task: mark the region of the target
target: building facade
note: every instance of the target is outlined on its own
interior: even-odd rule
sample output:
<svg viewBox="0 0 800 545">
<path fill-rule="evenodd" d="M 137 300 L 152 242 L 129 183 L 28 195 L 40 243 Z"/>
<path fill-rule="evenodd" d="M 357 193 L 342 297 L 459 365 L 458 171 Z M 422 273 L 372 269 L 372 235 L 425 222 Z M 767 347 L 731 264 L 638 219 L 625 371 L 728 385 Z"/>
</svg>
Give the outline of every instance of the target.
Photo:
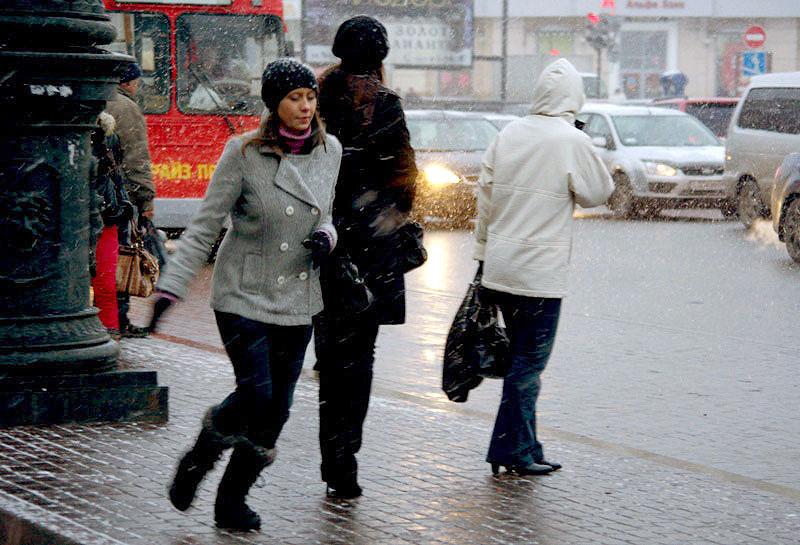
<svg viewBox="0 0 800 545">
<path fill-rule="evenodd" d="M 506 60 L 503 64 L 503 0 L 474 0 L 473 23 L 474 47 L 471 67 L 416 68 L 387 66 L 388 83 L 402 93 L 434 98 L 459 98 L 496 101 L 523 102 L 529 100 L 536 77 L 543 67 L 559 57 L 567 57 L 582 72 L 597 73 L 599 64 L 601 78 L 610 93 L 623 92 L 630 99 L 653 98 L 662 94 L 659 78 L 665 71 L 679 71 L 687 75 L 686 95 L 691 96 L 736 96 L 747 83 L 747 76 L 763 70 L 776 72 L 800 70 L 800 0 L 507 0 L 508 20 L 506 42 Z M 588 12 L 615 16 L 620 24 L 615 47 L 611 54 L 604 52 L 600 59 L 585 38 Z M 302 43 L 302 0 L 288 0 L 287 23 L 296 43 Z M 747 31 L 755 28 L 763 30 L 764 41 L 760 46 Z"/>
</svg>

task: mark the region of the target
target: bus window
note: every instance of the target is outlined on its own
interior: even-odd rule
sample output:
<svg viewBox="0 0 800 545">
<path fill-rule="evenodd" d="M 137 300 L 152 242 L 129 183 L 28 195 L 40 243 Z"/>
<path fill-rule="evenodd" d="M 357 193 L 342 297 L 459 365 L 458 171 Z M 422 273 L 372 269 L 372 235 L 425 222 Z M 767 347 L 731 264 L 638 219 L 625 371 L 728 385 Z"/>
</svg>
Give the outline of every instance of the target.
<svg viewBox="0 0 800 545">
<path fill-rule="evenodd" d="M 131 14 L 111 13 L 111 18 L 117 30 L 117 37 L 109 49 L 134 56 L 137 60 L 143 73 L 137 99 L 144 113 L 148 114 L 165 113 L 169 110 L 170 47 L 168 18 L 162 14 L 148 13 L 135 13 Z"/>
<path fill-rule="evenodd" d="M 186 113 L 234 113 L 242 115 L 259 115 L 264 106 L 260 100 L 261 76 L 265 65 L 278 57 L 282 27 L 279 19 L 275 16 L 191 14 L 183 14 L 177 18 L 177 99 L 179 109 Z"/>
</svg>

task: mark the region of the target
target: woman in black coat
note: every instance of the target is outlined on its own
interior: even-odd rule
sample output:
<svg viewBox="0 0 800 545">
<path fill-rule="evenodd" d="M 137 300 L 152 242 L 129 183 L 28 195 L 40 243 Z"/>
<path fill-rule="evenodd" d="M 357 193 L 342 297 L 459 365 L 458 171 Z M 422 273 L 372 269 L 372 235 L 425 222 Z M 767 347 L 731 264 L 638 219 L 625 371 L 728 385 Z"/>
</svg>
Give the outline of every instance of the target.
<svg viewBox="0 0 800 545">
<path fill-rule="evenodd" d="M 375 299 L 366 311 L 353 313 L 337 297 L 341 296 L 332 274 L 323 274 L 323 294 L 327 309 L 314 321 L 320 385 L 320 442 L 322 458 L 322 478 L 328 485 L 327 494 L 334 497 L 351 498 L 362 494 L 358 483 L 356 454 L 361 446 L 363 423 L 367 412 L 373 372 L 375 342 L 381 324 L 402 324 L 405 320 L 404 267 L 397 263 L 398 243 L 397 230 L 407 221 L 414 199 L 417 171 L 399 96 L 383 85 L 383 61 L 389 50 L 387 32 L 380 22 L 368 16 L 357 16 L 341 24 L 334 41 L 333 52 L 342 62 L 324 74 L 320 83 L 320 111 L 328 132 L 339 139 L 343 147 L 343 156 L 334 199 L 333 218 L 339 234 L 338 257 L 348 256 L 358 269 Z"/>
</svg>

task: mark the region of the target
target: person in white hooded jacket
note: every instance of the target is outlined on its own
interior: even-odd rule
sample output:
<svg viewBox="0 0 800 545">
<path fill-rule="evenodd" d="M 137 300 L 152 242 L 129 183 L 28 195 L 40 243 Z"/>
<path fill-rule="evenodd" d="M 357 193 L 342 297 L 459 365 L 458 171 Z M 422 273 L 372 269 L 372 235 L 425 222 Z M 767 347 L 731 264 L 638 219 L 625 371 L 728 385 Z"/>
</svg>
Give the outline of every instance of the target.
<svg viewBox="0 0 800 545">
<path fill-rule="evenodd" d="M 589 137 L 574 126 L 575 117 L 585 101 L 581 76 L 567 59 L 559 59 L 546 68 L 537 80 L 531 114 L 506 126 L 486 152 L 479 182 L 478 209 L 474 258 L 481 263 L 481 283 L 489 298 L 500 306 L 511 341 L 511 367 L 504 381 L 502 397 L 487 457 L 495 475 L 502 465 L 509 471 L 521 474 L 544 474 L 560 468 L 560 464 L 546 461 L 541 443 L 537 440 L 535 407 L 540 387 L 540 377 L 552 350 L 560 312 L 561 300 L 566 294 L 572 239 L 573 214 L 576 203 L 584 207 L 594 207 L 605 203 L 613 191 L 613 181 L 594 149 Z"/>
</svg>

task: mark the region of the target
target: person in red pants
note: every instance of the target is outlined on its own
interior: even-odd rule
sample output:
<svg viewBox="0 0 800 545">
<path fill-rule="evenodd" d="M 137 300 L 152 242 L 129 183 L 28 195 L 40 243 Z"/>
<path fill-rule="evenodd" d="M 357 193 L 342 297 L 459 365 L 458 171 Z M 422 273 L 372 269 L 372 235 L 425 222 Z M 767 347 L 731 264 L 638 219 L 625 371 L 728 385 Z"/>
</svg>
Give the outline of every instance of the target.
<svg viewBox="0 0 800 545">
<path fill-rule="evenodd" d="M 118 256 L 118 229 L 116 225 L 104 226 L 97 244 L 95 254 L 96 264 L 95 275 L 92 279 L 91 284 L 94 291 L 94 304 L 99 310 L 99 319 L 115 340 L 119 340 L 119 322 L 116 287 L 116 276 Z"/>
<path fill-rule="evenodd" d="M 120 167 L 121 147 L 114 131 L 115 125 L 114 117 L 104 111 L 98 118 L 98 127 L 92 132 L 92 150 L 96 165 L 95 175 L 92 183 L 96 205 L 95 211 L 102 221 L 102 229 L 96 242 L 94 258 L 94 267 L 91 284 L 94 292 L 94 304 L 99 310 L 99 319 L 117 341 L 120 337 L 120 330 L 116 284 L 116 277 L 119 245 L 118 232 L 119 225 L 127 223 L 132 215 L 132 206 L 128 199 L 124 186 L 124 180 Z M 100 219 L 94 219 L 95 230 L 99 227 Z"/>
</svg>

